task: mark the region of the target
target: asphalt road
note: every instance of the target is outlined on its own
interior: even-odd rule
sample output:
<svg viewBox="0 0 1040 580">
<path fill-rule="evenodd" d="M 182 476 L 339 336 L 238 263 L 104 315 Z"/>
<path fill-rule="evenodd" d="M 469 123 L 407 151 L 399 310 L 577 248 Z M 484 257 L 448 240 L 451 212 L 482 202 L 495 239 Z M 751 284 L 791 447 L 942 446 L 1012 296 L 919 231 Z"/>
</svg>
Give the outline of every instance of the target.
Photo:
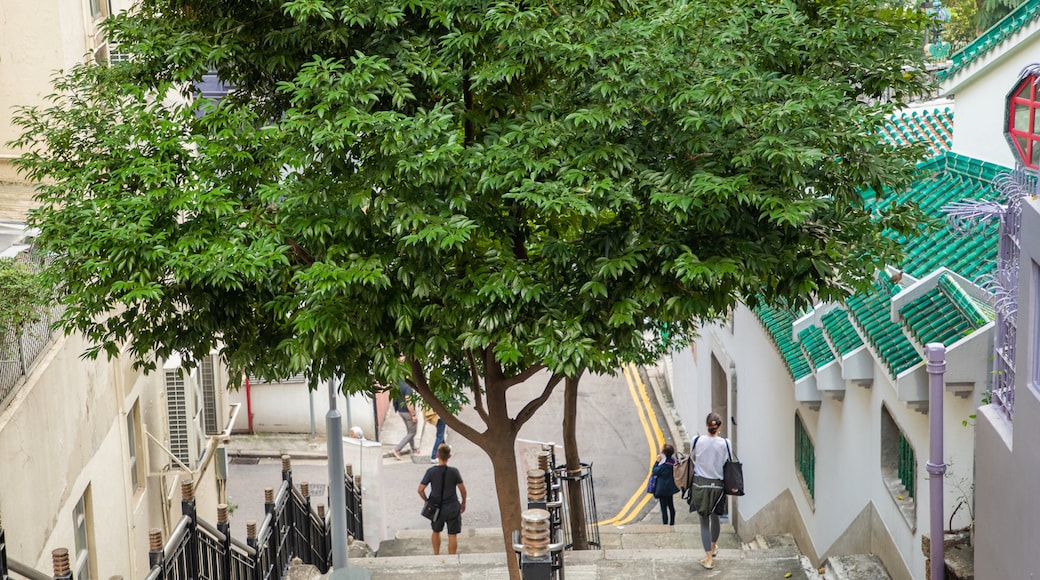
<svg viewBox="0 0 1040 580">
<path fill-rule="evenodd" d="M 578 404 L 578 438 L 582 461 L 591 464 L 598 518 L 602 522 L 626 523 L 640 521 L 655 504 L 651 501 L 641 505 L 649 464 L 657 452 L 653 417 L 662 418 L 660 409 L 653 408 L 653 398 L 640 393 L 639 382 L 620 373 L 616 376 L 585 375 L 581 381 Z M 418 514 L 422 504 L 415 490 L 429 464 L 428 455 L 433 433 L 431 428 L 423 439 L 424 450 L 415 461 L 383 458 L 380 482 L 365 482 L 366 486 L 380 486 L 390 538 L 400 529 L 428 529 L 429 523 Z M 452 465 L 460 469 L 469 492 L 468 510 L 463 517 L 463 527 L 498 527 L 500 523 L 490 460 L 480 449 L 449 429 L 448 441 L 453 447 Z M 244 537 L 245 522 L 251 519 L 263 521 L 263 487 L 280 485 L 280 462 L 276 459 L 262 459 L 254 465 L 231 462 L 227 492 L 230 503 L 237 504 L 232 519 L 232 533 L 237 537 Z M 561 383 L 546 403 L 522 429 L 520 439 L 562 444 L 563 388 Z M 327 463 L 323 460 L 294 459 L 292 463 L 294 482 L 311 481 L 312 495 L 324 496 L 326 492 L 322 485 L 327 479 Z M 540 394 L 548 375 L 542 374 L 510 390 L 510 410 L 513 415 L 528 401 Z M 475 411 L 466 408 L 461 417 L 472 425 L 480 424 Z M 562 446 L 556 450 L 558 464 L 564 461 Z M 393 441 L 382 444 L 385 451 L 392 447 Z M 387 421 L 399 422 L 398 417 L 390 416 Z"/>
</svg>

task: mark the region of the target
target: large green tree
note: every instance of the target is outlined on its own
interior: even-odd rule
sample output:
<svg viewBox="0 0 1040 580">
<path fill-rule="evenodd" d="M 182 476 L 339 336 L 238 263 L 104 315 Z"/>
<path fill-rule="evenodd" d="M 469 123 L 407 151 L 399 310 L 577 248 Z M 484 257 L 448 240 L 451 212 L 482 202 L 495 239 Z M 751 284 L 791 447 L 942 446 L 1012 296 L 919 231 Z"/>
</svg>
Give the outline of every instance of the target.
<svg viewBox="0 0 1040 580">
<path fill-rule="evenodd" d="M 922 88 L 919 14 L 856 0 L 661 2 L 540 0 L 144 0 L 136 12 L 112 17 L 107 32 L 129 60 L 111 67 L 81 66 L 58 78 L 52 104 L 19 111 L 21 168 L 39 183 L 38 242 L 54 254 L 50 272 L 63 293 L 65 329 L 83 332 L 98 345 L 90 354 L 116 353 L 123 342 L 143 363 L 176 351 L 197 358 L 217 346 L 229 366 L 272 377 L 303 371 L 316 380 L 343 374 L 346 390 L 368 390 L 406 378 L 452 428 L 492 457 L 507 553 L 510 531 L 519 528 L 520 500 L 514 450 L 517 432 L 562 380 L 654 356 L 658 325 L 667 323 L 672 341 L 688 336 L 696 322 L 721 315 L 738 301 L 786 299 L 793 303 L 841 298 L 896 258 L 898 235 L 916 226 L 908 207 L 865 203 L 864 192 L 901 187 L 912 178 L 919 149 L 893 149 L 880 143 L 875 132 L 886 116 Z M 469 368 L 468 393 L 482 424 L 463 424 L 442 404 L 425 368 Z M 518 409 L 507 406 L 506 391 L 545 368 L 549 375 L 543 394 Z M 235 89 L 219 103 L 197 98 L 192 86 L 211 70 Z"/>
</svg>

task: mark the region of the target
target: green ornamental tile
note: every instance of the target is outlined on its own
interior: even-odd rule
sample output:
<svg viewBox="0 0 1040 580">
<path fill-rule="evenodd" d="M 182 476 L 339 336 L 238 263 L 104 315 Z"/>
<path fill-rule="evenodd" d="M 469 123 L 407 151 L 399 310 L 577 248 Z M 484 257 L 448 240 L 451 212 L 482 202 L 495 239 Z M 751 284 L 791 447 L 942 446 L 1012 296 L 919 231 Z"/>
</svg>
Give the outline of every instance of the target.
<svg viewBox="0 0 1040 580">
<path fill-rule="evenodd" d="M 845 355 L 863 345 L 862 339 L 850 321 L 846 309 L 835 308 L 821 317 L 824 331 L 841 355 Z"/>
<path fill-rule="evenodd" d="M 813 369 L 818 369 L 834 360 L 834 354 L 827 342 L 820 327 L 812 326 L 805 329 L 799 333 L 799 341 L 804 354 L 807 360 Z"/>
</svg>

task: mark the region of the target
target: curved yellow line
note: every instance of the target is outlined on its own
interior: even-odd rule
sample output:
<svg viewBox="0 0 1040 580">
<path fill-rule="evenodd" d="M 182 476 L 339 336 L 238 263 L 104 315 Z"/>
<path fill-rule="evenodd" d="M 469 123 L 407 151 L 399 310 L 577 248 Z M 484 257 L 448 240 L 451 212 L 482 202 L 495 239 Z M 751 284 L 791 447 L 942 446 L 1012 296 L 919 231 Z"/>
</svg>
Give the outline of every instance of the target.
<svg viewBox="0 0 1040 580">
<path fill-rule="evenodd" d="M 656 457 L 655 450 L 660 448 L 664 441 L 663 434 L 658 420 L 650 402 L 646 386 L 642 381 L 634 365 L 630 365 L 629 371 L 635 382 L 638 386 L 640 395 L 642 400 L 642 407 L 646 412 L 649 418 L 649 422 L 653 429 L 653 436 L 657 443 L 656 447 L 651 444 L 651 467 Z M 614 525 L 626 525 L 635 519 L 642 511 L 645 506 L 653 499 L 651 495 L 644 493 L 642 501 L 625 517 L 620 520 L 614 522 Z"/>
<path fill-rule="evenodd" d="M 640 498 L 645 493 L 643 489 L 637 489 L 627 502 L 616 515 L 609 519 L 598 522 L 598 525 L 611 525 L 623 517 Z M 622 367 L 622 371 L 629 389 L 630 394 L 639 412 L 640 421 L 644 428 L 644 432 L 648 432 L 640 404 L 640 400 L 636 392 L 634 384 L 628 373 L 627 367 Z"/>
<path fill-rule="evenodd" d="M 663 443 L 663 435 L 646 391 L 646 387 L 639 377 L 634 365 L 627 365 L 621 368 L 624 375 L 634 402 L 638 408 L 640 421 L 647 439 L 649 454 L 649 466 L 646 477 L 650 477 L 657 451 Z M 644 488 L 639 486 L 619 513 L 610 519 L 598 522 L 598 525 L 623 525 L 632 521 L 642 510 L 653 496 L 646 494 Z M 639 387 L 638 393 L 636 387 L 637 383 Z"/>
</svg>

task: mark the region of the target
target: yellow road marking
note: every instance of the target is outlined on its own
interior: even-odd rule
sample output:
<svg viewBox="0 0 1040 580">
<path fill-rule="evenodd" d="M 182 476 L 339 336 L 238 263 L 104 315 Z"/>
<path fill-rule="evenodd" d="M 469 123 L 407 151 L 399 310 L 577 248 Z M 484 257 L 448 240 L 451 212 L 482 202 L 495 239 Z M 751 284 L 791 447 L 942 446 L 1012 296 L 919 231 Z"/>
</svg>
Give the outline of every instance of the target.
<svg viewBox="0 0 1040 580">
<path fill-rule="evenodd" d="M 648 469 L 646 479 L 650 477 L 658 451 L 664 440 L 657 417 L 650 402 L 646 387 L 639 376 L 636 368 L 632 365 L 621 367 L 631 395 L 639 413 L 639 418 L 647 440 L 649 451 Z M 652 494 L 646 494 L 644 485 L 640 485 L 617 515 L 607 520 L 598 522 L 598 525 L 624 525 L 635 519 L 652 498 Z"/>
</svg>

